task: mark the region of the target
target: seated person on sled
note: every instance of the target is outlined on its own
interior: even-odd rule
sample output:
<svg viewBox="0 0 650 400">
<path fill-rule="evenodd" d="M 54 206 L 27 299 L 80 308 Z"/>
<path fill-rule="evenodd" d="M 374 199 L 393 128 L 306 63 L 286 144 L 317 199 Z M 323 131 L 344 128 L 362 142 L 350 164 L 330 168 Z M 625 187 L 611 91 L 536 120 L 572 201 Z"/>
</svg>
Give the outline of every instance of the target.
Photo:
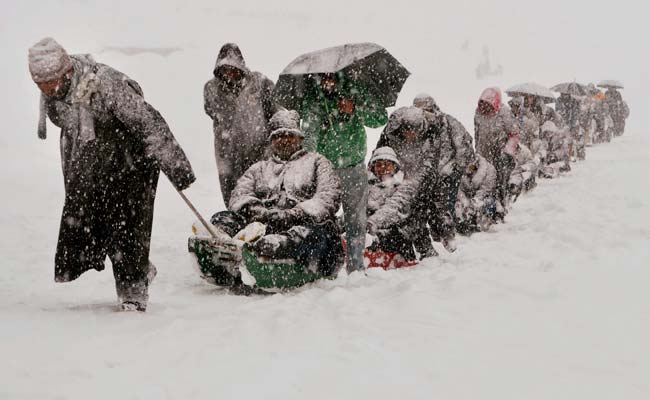
<svg viewBox="0 0 650 400">
<path fill-rule="evenodd" d="M 386 203 L 396 191 L 402 182 L 403 176 L 400 170 L 400 163 L 394 150 L 390 147 L 380 147 L 374 150 L 368 166 L 369 174 L 369 192 L 367 210 L 367 216 L 370 217 Z M 412 261 L 416 259 L 412 241 L 408 232 L 408 225 L 413 223 L 409 218 L 406 223 L 394 226 L 386 230 L 379 230 L 375 233 L 377 238 L 366 252 L 367 259 L 373 253 L 381 252 L 400 257 L 405 261 Z"/>
<path fill-rule="evenodd" d="M 303 149 L 304 134 L 299 128 L 299 115 L 296 111 L 280 110 L 269 120 L 270 129 L 271 157 L 253 164 L 237 182 L 229 202 L 229 211 L 217 213 L 212 219 L 212 223 L 231 236 L 251 223 L 258 222 L 266 225 L 265 235 L 249 244 L 249 248 L 256 256 L 274 259 L 294 259 L 326 276 L 334 274 L 342 262 L 342 246 L 334 215 L 340 207 L 341 196 L 339 179 L 333 170 L 332 164 L 323 156 Z"/>
<path fill-rule="evenodd" d="M 477 153 L 474 160 L 466 168 L 464 175 L 462 176 L 457 198 L 456 207 L 456 228 L 458 232 L 465 235 L 469 235 L 474 232 L 484 231 L 489 229 L 490 225 L 495 222 L 499 214 L 503 214 L 503 209 L 500 202 L 497 199 L 497 173 L 495 167 L 482 156 Z"/>
</svg>

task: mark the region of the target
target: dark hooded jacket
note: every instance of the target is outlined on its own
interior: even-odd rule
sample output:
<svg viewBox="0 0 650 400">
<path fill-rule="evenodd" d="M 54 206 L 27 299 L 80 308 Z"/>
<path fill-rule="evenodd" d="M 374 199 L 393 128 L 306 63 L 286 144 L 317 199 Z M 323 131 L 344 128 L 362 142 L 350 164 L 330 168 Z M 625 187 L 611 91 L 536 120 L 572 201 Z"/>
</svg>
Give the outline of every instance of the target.
<svg viewBox="0 0 650 400">
<path fill-rule="evenodd" d="M 226 44 L 220 50 L 213 73 L 214 77 L 204 85 L 204 106 L 206 114 L 212 119 L 215 144 L 215 153 L 221 188 L 224 201 L 227 205 L 237 180 L 250 166 L 264 158 L 267 146 L 268 130 L 268 121 L 277 109 L 272 96 L 274 86 L 273 82 L 260 73 L 249 71 L 237 44 Z M 230 67 L 241 70 L 243 77 L 237 84 L 231 85 L 221 78 L 220 69 L 224 67 Z"/>
<path fill-rule="evenodd" d="M 139 85 L 125 75 L 105 65 L 94 62 L 90 56 L 72 56 L 74 71 L 70 88 L 64 98 L 58 99 L 42 96 L 44 110 L 52 122 L 61 129 L 61 152 L 65 191 L 65 199 L 55 260 L 55 279 L 60 282 L 72 281 L 89 269 L 103 270 L 106 256 L 111 258 L 117 282 L 142 282 L 149 268 L 148 262 L 154 203 L 159 171 L 163 171 L 178 190 L 187 188 L 195 179 L 190 163 L 160 113 L 145 101 Z"/>
</svg>

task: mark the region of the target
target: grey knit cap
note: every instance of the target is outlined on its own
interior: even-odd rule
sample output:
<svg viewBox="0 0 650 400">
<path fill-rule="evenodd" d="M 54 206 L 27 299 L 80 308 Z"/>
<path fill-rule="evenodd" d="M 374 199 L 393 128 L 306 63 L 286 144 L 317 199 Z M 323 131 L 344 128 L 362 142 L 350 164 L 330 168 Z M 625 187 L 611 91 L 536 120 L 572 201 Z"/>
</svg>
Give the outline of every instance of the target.
<svg viewBox="0 0 650 400">
<path fill-rule="evenodd" d="M 51 81 L 61 77 L 73 67 L 72 62 L 65 49 L 52 38 L 47 37 L 41 40 L 31 47 L 28 52 L 29 69 L 34 82 L 39 83 Z"/>
</svg>

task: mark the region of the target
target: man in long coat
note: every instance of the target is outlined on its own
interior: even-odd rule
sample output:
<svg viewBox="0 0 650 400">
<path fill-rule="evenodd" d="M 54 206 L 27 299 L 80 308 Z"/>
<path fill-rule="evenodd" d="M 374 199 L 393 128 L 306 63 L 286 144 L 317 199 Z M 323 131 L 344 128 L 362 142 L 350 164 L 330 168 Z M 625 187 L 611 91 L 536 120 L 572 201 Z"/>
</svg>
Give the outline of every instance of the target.
<svg viewBox="0 0 650 400">
<path fill-rule="evenodd" d="M 148 287 L 155 274 L 155 269 L 149 261 L 150 242 L 154 203 L 159 173 L 161 169 L 179 191 L 186 188 L 196 180 L 190 164 L 160 113 L 145 101 L 140 86 L 122 73 L 106 65 L 97 63 L 88 55 L 68 55 L 64 48 L 51 38 L 45 38 L 29 49 L 29 69 L 33 80 L 41 91 L 41 114 L 39 122 L 39 137 L 46 138 L 46 116 L 61 129 L 61 152 L 65 191 L 65 199 L 55 260 L 55 282 L 68 282 L 74 280 L 89 269 L 103 270 L 106 257 L 112 262 L 118 297 L 124 310 L 146 311 L 148 298 Z"/>
</svg>

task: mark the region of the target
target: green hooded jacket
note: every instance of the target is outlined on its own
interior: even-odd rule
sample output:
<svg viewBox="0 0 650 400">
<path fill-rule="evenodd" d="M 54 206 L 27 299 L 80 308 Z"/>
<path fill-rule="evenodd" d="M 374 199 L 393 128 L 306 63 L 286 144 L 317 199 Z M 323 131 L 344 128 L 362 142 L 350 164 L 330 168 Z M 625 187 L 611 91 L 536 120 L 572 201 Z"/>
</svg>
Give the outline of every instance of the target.
<svg viewBox="0 0 650 400">
<path fill-rule="evenodd" d="M 323 155 L 334 164 L 336 169 L 350 167 L 364 161 L 367 149 L 367 137 L 364 127 L 377 128 L 387 124 L 388 116 L 386 110 L 371 97 L 366 90 L 348 81 L 337 94 L 327 97 L 318 86 L 314 86 L 312 90 L 307 93 L 303 101 L 301 112 L 302 122 L 302 128 L 305 133 L 305 148 L 311 151 L 315 151 Z M 350 115 L 339 112 L 338 106 L 339 100 L 344 98 L 350 99 L 355 105 L 354 112 Z"/>
</svg>

